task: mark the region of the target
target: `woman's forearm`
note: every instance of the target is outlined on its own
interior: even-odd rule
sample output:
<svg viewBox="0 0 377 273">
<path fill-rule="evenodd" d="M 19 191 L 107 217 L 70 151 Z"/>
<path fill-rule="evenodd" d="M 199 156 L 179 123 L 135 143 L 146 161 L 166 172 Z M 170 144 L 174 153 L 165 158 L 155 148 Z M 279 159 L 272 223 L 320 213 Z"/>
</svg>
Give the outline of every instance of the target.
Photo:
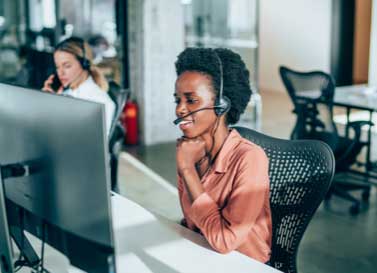
<svg viewBox="0 0 377 273">
<path fill-rule="evenodd" d="M 201 195 L 204 191 L 204 189 L 201 183 L 199 176 L 195 167 L 196 166 L 192 166 L 192 167 L 181 170 L 181 175 L 182 177 L 187 190 L 188 191 L 191 202 L 192 202 Z"/>
</svg>

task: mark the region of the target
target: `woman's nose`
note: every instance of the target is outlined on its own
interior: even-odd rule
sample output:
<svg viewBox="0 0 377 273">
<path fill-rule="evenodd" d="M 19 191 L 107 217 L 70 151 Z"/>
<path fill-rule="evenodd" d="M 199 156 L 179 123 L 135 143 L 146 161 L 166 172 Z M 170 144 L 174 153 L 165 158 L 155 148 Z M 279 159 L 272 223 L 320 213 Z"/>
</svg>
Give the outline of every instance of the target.
<svg viewBox="0 0 377 273">
<path fill-rule="evenodd" d="M 176 115 L 178 116 L 182 116 L 188 112 L 186 105 L 184 103 L 180 102 L 181 103 L 177 104 L 176 109 Z"/>
</svg>

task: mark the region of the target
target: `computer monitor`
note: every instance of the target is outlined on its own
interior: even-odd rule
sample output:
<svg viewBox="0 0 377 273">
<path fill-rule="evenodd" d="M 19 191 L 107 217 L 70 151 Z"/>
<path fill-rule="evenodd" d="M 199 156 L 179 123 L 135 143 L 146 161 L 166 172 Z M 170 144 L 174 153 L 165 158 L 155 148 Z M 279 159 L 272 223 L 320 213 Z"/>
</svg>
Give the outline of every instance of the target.
<svg viewBox="0 0 377 273">
<path fill-rule="evenodd" d="M 110 194 L 110 181 L 108 164 L 107 139 L 105 127 L 104 105 L 96 103 L 0 83 L 0 165 L 17 164 L 27 166 L 30 175 L 6 178 L 3 182 L 5 191 L 9 229 L 21 251 L 30 252 L 24 245 L 20 245 L 20 240 L 23 241 L 23 229 L 43 240 L 66 255 L 72 264 L 89 272 L 114 272 L 114 248 L 111 219 Z"/>
</svg>

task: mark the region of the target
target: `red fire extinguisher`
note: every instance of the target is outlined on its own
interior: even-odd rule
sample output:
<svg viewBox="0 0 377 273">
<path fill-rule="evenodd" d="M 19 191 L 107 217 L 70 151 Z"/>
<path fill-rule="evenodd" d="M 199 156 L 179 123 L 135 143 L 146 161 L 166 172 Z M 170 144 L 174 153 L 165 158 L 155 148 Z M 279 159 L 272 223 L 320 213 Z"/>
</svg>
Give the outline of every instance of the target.
<svg viewBox="0 0 377 273">
<path fill-rule="evenodd" d="M 138 140 L 138 107 L 135 100 L 129 100 L 125 105 L 123 112 L 123 120 L 122 118 L 123 125 L 126 130 L 126 134 L 125 139 L 126 144 L 137 144 Z"/>
</svg>

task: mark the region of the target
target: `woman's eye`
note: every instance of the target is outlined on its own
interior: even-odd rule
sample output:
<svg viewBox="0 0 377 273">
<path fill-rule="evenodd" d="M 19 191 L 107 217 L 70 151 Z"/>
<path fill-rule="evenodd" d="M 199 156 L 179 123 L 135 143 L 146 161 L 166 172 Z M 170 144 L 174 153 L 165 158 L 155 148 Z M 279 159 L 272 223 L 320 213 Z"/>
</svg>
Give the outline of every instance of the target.
<svg viewBox="0 0 377 273">
<path fill-rule="evenodd" d="M 192 104 L 196 103 L 198 101 L 195 99 L 187 99 L 187 103 Z"/>
<path fill-rule="evenodd" d="M 191 98 L 187 98 L 186 100 L 185 98 L 185 103 L 190 104 L 194 104 L 199 100 Z M 175 98 L 174 101 L 176 105 L 177 103 L 177 105 L 181 103 L 181 99 L 179 98 Z"/>
</svg>

